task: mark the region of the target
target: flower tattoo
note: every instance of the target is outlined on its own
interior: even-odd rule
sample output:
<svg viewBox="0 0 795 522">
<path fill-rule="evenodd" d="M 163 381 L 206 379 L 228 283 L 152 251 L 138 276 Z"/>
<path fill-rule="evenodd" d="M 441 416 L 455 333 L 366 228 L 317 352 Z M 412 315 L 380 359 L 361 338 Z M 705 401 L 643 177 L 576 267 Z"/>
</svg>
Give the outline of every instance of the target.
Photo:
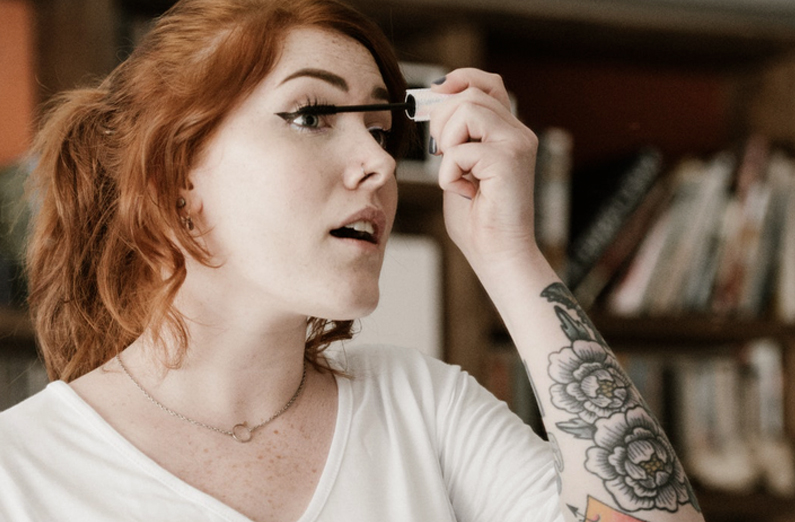
<svg viewBox="0 0 795 522">
<path fill-rule="evenodd" d="M 597 420 L 594 441 L 596 445 L 587 451 L 586 469 L 603 479 L 606 487 L 620 506 L 629 511 L 648 509 L 660 509 L 675 512 L 679 505 L 690 501 L 690 492 L 684 472 L 671 446 L 655 421 L 643 407 L 637 407 L 625 412 L 617 413 L 608 418 Z"/>
<path fill-rule="evenodd" d="M 639 402 L 636 394 L 629 380 L 621 369 L 616 360 L 602 345 L 592 341 L 576 340 L 568 347 L 550 356 L 549 374 L 555 382 L 551 389 L 552 402 L 557 407 L 577 415 L 590 424 L 595 423 L 600 418 L 608 417 L 616 412 L 624 411 Z"/>
<path fill-rule="evenodd" d="M 546 288 L 540 295 L 553 304 L 562 329 L 571 344 L 550 355 L 548 372 L 553 382 L 550 391 L 552 405 L 574 416 L 555 424 L 563 433 L 594 442 L 586 452 L 585 468 L 601 479 L 619 507 L 628 512 L 654 509 L 676 512 L 680 505 L 690 503 L 700 512 L 698 502 L 670 443 L 603 339 L 563 284 L 557 283 Z"/>
</svg>

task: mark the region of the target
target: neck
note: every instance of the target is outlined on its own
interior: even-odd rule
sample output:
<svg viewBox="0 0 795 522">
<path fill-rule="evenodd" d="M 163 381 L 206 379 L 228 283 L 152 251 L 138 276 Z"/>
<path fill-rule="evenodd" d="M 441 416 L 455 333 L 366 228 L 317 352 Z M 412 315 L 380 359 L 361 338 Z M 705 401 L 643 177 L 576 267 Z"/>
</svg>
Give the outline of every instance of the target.
<svg viewBox="0 0 795 522">
<path fill-rule="evenodd" d="M 148 335 L 142 336 L 125 351 L 123 357 L 130 371 L 149 393 L 170 408 L 187 416 L 200 415 L 203 419 L 230 426 L 244 422 L 255 425 L 283 407 L 298 387 L 302 377 L 307 320 L 298 318 L 290 322 L 281 322 L 253 329 L 234 321 L 225 322 L 223 327 L 203 322 L 188 321 L 188 351 L 177 369 L 167 369 L 163 361 L 175 360 L 176 343 L 167 339 L 156 345 Z"/>
</svg>

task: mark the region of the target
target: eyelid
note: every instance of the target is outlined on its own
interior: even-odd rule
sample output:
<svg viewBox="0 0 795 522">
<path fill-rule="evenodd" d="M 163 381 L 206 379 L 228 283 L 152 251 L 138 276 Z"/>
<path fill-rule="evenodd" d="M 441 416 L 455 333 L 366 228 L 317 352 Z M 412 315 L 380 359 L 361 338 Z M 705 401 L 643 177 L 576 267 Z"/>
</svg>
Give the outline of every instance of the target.
<svg viewBox="0 0 795 522">
<path fill-rule="evenodd" d="M 368 131 L 375 141 L 386 151 L 388 145 L 391 132 L 391 128 L 387 128 L 379 126 L 368 126 Z"/>
<path fill-rule="evenodd" d="M 319 131 L 333 126 L 331 119 L 346 111 L 337 112 L 338 106 L 333 104 L 323 103 L 315 99 L 306 101 L 302 106 L 291 112 L 280 112 L 275 114 L 291 125 L 303 131 Z M 382 148 L 386 149 L 392 125 L 392 118 L 390 114 L 388 123 L 385 117 L 377 115 L 387 111 L 361 111 L 367 116 L 365 122 L 368 131 L 372 137 Z M 303 124 L 295 122 L 302 117 L 311 117 L 318 118 L 318 126 Z"/>
<path fill-rule="evenodd" d="M 274 113 L 289 124 L 297 127 L 302 130 L 321 130 L 322 128 L 330 126 L 329 119 L 334 115 L 327 112 L 335 105 L 320 101 L 316 98 L 308 98 L 298 106 L 299 107 L 291 112 L 280 112 Z M 318 127 L 299 124 L 295 121 L 301 117 L 310 117 L 318 118 Z"/>
</svg>

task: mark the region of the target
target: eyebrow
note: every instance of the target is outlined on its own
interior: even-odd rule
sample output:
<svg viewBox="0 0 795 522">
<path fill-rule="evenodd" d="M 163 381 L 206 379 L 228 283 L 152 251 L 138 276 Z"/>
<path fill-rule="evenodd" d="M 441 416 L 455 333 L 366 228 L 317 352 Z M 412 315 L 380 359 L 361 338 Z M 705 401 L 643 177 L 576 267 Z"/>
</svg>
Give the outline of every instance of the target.
<svg viewBox="0 0 795 522">
<path fill-rule="evenodd" d="M 350 88 L 346 80 L 340 76 L 331 72 L 322 69 L 310 68 L 303 68 L 291 74 L 281 81 L 279 85 L 282 85 L 292 80 L 303 77 L 315 78 L 325 82 L 345 92 L 349 92 Z M 388 92 L 384 87 L 377 86 L 372 90 L 371 95 L 374 99 L 389 101 L 390 97 Z"/>
</svg>

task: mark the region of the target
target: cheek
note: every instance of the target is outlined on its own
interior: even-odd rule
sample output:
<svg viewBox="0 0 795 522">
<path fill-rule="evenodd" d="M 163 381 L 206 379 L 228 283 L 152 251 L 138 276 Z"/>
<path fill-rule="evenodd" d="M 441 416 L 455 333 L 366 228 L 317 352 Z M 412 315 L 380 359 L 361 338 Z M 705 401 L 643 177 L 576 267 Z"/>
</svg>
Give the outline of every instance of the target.
<svg viewBox="0 0 795 522">
<path fill-rule="evenodd" d="M 390 217 L 392 223 L 394 220 L 398 204 L 398 184 L 394 175 L 384 188 L 385 193 L 382 197 L 382 202 L 385 208 L 384 209 Z"/>
</svg>

